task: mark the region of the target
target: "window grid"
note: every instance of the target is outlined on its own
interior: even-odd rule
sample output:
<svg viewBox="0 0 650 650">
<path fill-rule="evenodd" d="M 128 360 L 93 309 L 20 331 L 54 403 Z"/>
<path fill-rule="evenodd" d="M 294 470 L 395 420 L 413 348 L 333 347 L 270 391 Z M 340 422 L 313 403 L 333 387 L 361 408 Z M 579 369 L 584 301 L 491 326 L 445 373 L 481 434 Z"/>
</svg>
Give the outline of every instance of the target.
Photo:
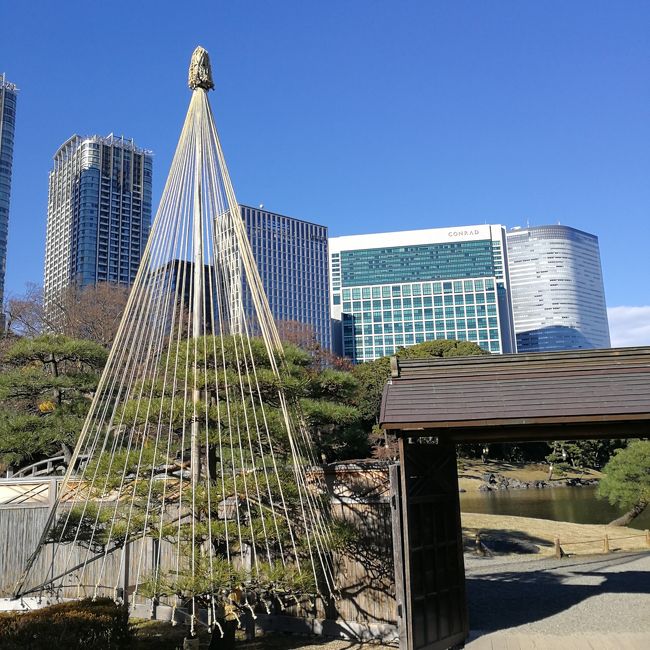
<svg viewBox="0 0 650 650">
<path fill-rule="evenodd" d="M 342 296 L 343 353 L 358 362 L 371 360 L 394 353 L 398 347 L 408 346 L 426 341 L 446 338 L 474 342 L 487 351 L 494 353 L 502 353 L 500 317 L 496 293 L 496 277 L 476 279 L 462 278 L 455 281 L 413 283 L 343 288 Z M 371 298 L 362 301 L 354 298 Z"/>
</svg>

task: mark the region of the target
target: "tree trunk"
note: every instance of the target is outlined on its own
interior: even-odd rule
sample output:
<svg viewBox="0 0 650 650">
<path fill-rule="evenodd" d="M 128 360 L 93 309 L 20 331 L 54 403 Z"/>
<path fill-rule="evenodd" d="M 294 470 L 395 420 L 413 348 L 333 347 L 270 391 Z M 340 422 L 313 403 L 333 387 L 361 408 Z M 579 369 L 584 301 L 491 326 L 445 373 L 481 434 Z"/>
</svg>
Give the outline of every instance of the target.
<svg viewBox="0 0 650 650">
<path fill-rule="evenodd" d="M 52 368 L 54 377 L 59 377 L 59 371 L 57 362 L 55 357 L 53 353 L 51 356 L 50 364 Z M 60 407 L 62 404 L 62 391 L 58 388 L 54 391 L 57 404 Z"/>
<path fill-rule="evenodd" d="M 234 650 L 235 646 L 235 634 L 237 627 L 236 621 L 226 621 L 223 619 L 219 619 L 220 624 L 223 631 L 223 638 L 221 632 L 218 627 L 213 630 L 209 650 Z"/>
<path fill-rule="evenodd" d="M 64 464 L 67 468 L 72 458 L 73 451 L 70 446 L 63 442 L 60 443 L 63 457 L 64 455 Z"/>
<path fill-rule="evenodd" d="M 640 501 L 629 511 L 620 517 L 616 519 L 609 523 L 610 526 L 627 526 L 634 519 L 644 511 L 648 504 L 648 502 L 644 501 Z"/>
</svg>

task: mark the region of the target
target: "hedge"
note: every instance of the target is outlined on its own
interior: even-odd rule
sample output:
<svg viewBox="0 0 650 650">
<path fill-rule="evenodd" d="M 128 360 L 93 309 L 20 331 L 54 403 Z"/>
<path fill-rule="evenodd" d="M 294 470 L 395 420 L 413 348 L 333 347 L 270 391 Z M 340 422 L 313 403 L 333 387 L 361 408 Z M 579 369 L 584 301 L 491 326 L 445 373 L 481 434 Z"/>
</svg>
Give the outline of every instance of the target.
<svg viewBox="0 0 650 650">
<path fill-rule="evenodd" d="M 131 635 L 127 609 L 106 598 L 93 600 L 88 599 L 57 604 L 41 609 L 24 612 L 9 612 L 0 614 L 0 647 L 4 650 L 75 650 L 79 649 L 106 650 L 119 650 L 130 647 Z"/>
</svg>

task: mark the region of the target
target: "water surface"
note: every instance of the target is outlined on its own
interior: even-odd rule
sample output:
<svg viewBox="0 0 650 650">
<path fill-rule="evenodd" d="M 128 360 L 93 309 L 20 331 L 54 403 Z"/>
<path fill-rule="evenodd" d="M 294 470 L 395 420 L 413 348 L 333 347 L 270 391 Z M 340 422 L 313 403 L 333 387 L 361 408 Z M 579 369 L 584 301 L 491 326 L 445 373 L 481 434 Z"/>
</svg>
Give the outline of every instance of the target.
<svg viewBox="0 0 650 650">
<path fill-rule="evenodd" d="M 623 514 L 623 510 L 613 506 L 605 499 L 598 499 L 596 495 L 597 487 L 557 488 L 461 493 L 460 498 L 461 510 L 467 512 L 528 517 L 587 524 L 606 524 Z M 631 527 L 639 529 L 650 529 L 650 506 L 645 512 L 631 522 Z"/>
</svg>

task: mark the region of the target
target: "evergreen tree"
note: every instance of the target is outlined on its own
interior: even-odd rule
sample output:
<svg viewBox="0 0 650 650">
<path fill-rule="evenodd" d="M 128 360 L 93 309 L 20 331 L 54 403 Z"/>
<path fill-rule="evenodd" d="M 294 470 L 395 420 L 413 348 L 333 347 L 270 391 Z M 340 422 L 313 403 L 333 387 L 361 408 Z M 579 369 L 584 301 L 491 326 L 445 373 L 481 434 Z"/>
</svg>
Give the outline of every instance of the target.
<svg viewBox="0 0 650 650">
<path fill-rule="evenodd" d="M 297 445 L 289 440 L 280 392 L 291 407 L 298 405 L 321 458 L 300 458 L 316 473 L 320 472 L 312 463 L 346 457 L 366 443 L 366 436 L 358 426 L 358 410 L 348 403 L 357 383 L 348 372 L 320 368 L 309 353 L 286 344 L 283 359 L 276 357 L 281 376 L 274 373 L 262 339 L 250 339 L 244 360 L 242 337 L 208 336 L 182 341 L 160 360 L 153 378 L 132 387 L 128 401 L 118 406 L 108 422 L 113 448 L 92 458 L 84 471 L 84 499 L 50 531 L 50 541 L 79 542 L 95 550 L 121 546 L 140 537 L 154 537 L 179 546 L 178 556 L 192 562 L 176 569 L 165 567 L 145 579 L 139 593 L 153 598 L 176 595 L 183 599 L 195 599 L 207 606 L 216 598 L 225 607 L 233 606 L 232 591 L 244 585 L 262 599 L 282 598 L 287 594 L 314 593 L 313 573 L 297 573 L 291 564 L 283 565 L 287 553 L 309 564 L 313 541 L 294 534 L 287 522 L 299 527 L 305 513 L 293 463 Z M 200 423 L 198 439 L 202 441 L 200 484 L 191 486 L 189 432 L 192 421 Z M 332 525 L 319 540 L 329 548 L 344 542 L 347 534 L 343 527 Z M 188 396 L 188 386 L 200 393 L 198 404 Z M 239 558 L 247 554 L 252 565 Z M 316 483 L 311 489 L 317 499 Z"/>
<path fill-rule="evenodd" d="M 607 498 L 611 504 L 624 508 L 628 511 L 621 517 L 613 521 L 609 525 L 628 525 L 632 520 L 643 512 L 650 503 L 650 440 L 637 440 L 631 442 L 627 447 L 616 451 L 603 470 L 605 476 L 601 481 L 599 487 L 599 494 Z"/>
<path fill-rule="evenodd" d="M 21 339 L 11 345 L 4 356 L 5 369 L 0 375 L 0 462 L 17 468 L 29 461 L 61 452 L 68 457 L 80 431 L 102 368 L 108 355 L 102 347 L 94 343 L 58 335 L 42 335 L 31 339 Z"/>
</svg>

